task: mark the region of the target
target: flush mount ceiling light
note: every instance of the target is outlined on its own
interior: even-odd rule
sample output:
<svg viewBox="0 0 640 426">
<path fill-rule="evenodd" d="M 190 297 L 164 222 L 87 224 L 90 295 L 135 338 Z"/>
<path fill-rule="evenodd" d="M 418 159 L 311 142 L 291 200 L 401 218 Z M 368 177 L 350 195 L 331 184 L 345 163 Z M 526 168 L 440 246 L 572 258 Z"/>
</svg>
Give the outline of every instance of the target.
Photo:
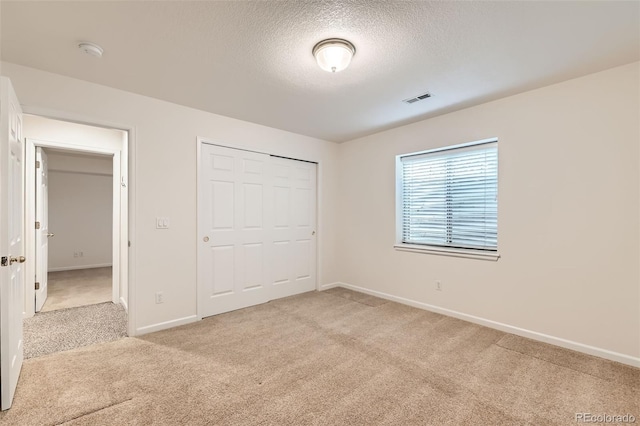
<svg viewBox="0 0 640 426">
<path fill-rule="evenodd" d="M 319 66 L 324 70 L 330 72 L 338 72 L 347 68 L 356 50 L 353 44 L 346 40 L 342 39 L 333 38 L 321 41 L 315 45 L 312 52 Z"/>
<path fill-rule="evenodd" d="M 101 57 L 103 53 L 103 48 L 98 45 L 94 43 L 88 42 L 82 42 L 78 44 L 78 48 L 86 54 L 97 57 Z"/>
</svg>

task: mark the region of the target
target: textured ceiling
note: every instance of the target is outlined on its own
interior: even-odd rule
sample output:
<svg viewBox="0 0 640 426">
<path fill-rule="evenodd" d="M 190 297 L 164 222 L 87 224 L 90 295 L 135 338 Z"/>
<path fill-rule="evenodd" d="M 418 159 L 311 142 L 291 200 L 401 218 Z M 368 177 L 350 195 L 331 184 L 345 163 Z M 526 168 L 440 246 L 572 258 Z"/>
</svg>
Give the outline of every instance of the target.
<svg viewBox="0 0 640 426">
<path fill-rule="evenodd" d="M 82 79 L 231 117 L 333 141 L 343 141 L 508 95 L 639 60 L 640 56 L 640 2 L 500 2 L 264 1 L 256 2 L 234 1 L 107 1 L 59 2 L 1 1 L 1 60 Z M 319 70 L 310 51 L 319 40 L 332 37 L 346 38 L 356 45 L 357 53 L 348 69 L 335 75 Z M 84 55 L 75 46 L 82 40 L 97 42 L 106 50 L 101 60 Z M 400 101 L 429 90 L 434 97 L 409 105 Z"/>
</svg>

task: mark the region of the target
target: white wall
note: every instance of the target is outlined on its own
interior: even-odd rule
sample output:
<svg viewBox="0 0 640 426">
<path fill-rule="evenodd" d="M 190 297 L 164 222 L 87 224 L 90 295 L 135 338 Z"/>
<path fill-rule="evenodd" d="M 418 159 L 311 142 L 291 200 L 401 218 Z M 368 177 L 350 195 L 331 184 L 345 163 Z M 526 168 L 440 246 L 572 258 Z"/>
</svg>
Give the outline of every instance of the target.
<svg viewBox="0 0 640 426">
<path fill-rule="evenodd" d="M 134 176 L 130 176 L 130 187 L 135 193 L 132 222 L 135 228 L 131 241 L 134 254 L 132 283 L 133 291 L 130 306 L 135 305 L 134 320 L 136 331 L 143 332 L 168 327 L 196 319 L 196 138 L 200 136 L 219 141 L 224 144 L 319 162 L 319 283 L 337 282 L 335 250 L 335 196 L 337 187 L 336 154 L 338 148 L 336 144 L 213 114 L 130 93 L 9 63 L 2 63 L 2 72 L 11 79 L 21 102 L 27 112 L 69 117 L 88 122 L 111 123 L 116 127 L 131 127 L 133 136 L 130 151 Z M 170 217 L 171 229 L 157 231 L 154 220 L 157 216 Z M 154 293 L 164 291 L 164 304 L 155 304 Z"/>
<path fill-rule="evenodd" d="M 42 141 L 58 142 L 79 147 L 82 146 L 88 146 L 96 148 L 109 147 L 116 149 L 123 145 L 123 137 L 126 141 L 126 133 L 120 130 L 85 125 L 72 122 L 56 120 L 24 113 L 24 126 L 28 132 L 23 135 L 27 138 Z M 105 168 L 105 164 L 99 160 L 93 160 L 87 159 L 82 165 L 81 171 L 85 171 L 87 167 L 98 167 L 100 172 L 110 173 L 113 170 L 107 171 Z M 69 159 L 56 159 L 54 153 L 53 155 L 58 167 L 63 167 L 72 170 L 74 166 L 71 164 Z M 31 105 L 31 108 L 38 108 Z"/>
<path fill-rule="evenodd" d="M 340 279 L 347 284 L 493 321 L 612 352 L 640 361 L 639 186 L 640 107 L 638 62 L 369 136 L 340 145 L 339 244 Z M 499 232 L 498 247 L 501 258 L 496 262 L 396 251 L 393 247 L 395 239 L 395 155 L 489 138 L 499 138 Z M 435 291 L 434 280 L 441 280 L 445 291 Z"/>
<path fill-rule="evenodd" d="M 56 235 L 49 242 L 49 271 L 56 271 L 81 268 L 110 266 L 112 262 L 112 157 L 93 157 L 48 153 L 49 181 L 49 230 Z M 24 127 L 29 128 L 28 116 Z"/>
</svg>

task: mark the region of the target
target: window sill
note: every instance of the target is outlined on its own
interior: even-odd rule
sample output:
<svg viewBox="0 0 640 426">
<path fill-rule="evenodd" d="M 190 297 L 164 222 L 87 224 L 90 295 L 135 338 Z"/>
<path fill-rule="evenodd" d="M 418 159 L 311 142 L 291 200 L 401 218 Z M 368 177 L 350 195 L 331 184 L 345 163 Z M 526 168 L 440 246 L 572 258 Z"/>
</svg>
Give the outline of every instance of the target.
<svg viewBox="0 0 640 426">
<path fill-rule="evenodd" d="M 439 255 L 458 257 L 474 259 L 480 260 L 497 261 L 500 256 L 497 252 L 485 252 L 477 250 L 465 249 L 459 249 L 420 245 L 399 243 L 394 245 L 395 250 L 419 253 Z"/>
</svg>

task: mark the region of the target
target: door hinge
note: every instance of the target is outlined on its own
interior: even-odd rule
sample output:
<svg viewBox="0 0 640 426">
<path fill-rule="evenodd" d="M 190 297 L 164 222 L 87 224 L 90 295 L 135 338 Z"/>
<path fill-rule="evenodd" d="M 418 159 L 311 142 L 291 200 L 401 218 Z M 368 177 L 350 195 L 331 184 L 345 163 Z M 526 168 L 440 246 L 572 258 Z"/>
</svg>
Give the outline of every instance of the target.
<svg viewBox="0 0 640 426">
<path fill-rule="evenodd" d="M 35 229 L 40 229 L 40 223 L 41 222 L 37 221 L 35 223 Z"/>
<path fill-rule="evenodd" d="M 41 165 L 40 161 L 36 161 L 36 168 L 40 168 L 41 166 Z"/>
<path fill-rule="evenodd" d="M 35 290 L 39 290 L 40 288 L 40 284 L 39 282 L 35 282 Z"/>
</svg>

